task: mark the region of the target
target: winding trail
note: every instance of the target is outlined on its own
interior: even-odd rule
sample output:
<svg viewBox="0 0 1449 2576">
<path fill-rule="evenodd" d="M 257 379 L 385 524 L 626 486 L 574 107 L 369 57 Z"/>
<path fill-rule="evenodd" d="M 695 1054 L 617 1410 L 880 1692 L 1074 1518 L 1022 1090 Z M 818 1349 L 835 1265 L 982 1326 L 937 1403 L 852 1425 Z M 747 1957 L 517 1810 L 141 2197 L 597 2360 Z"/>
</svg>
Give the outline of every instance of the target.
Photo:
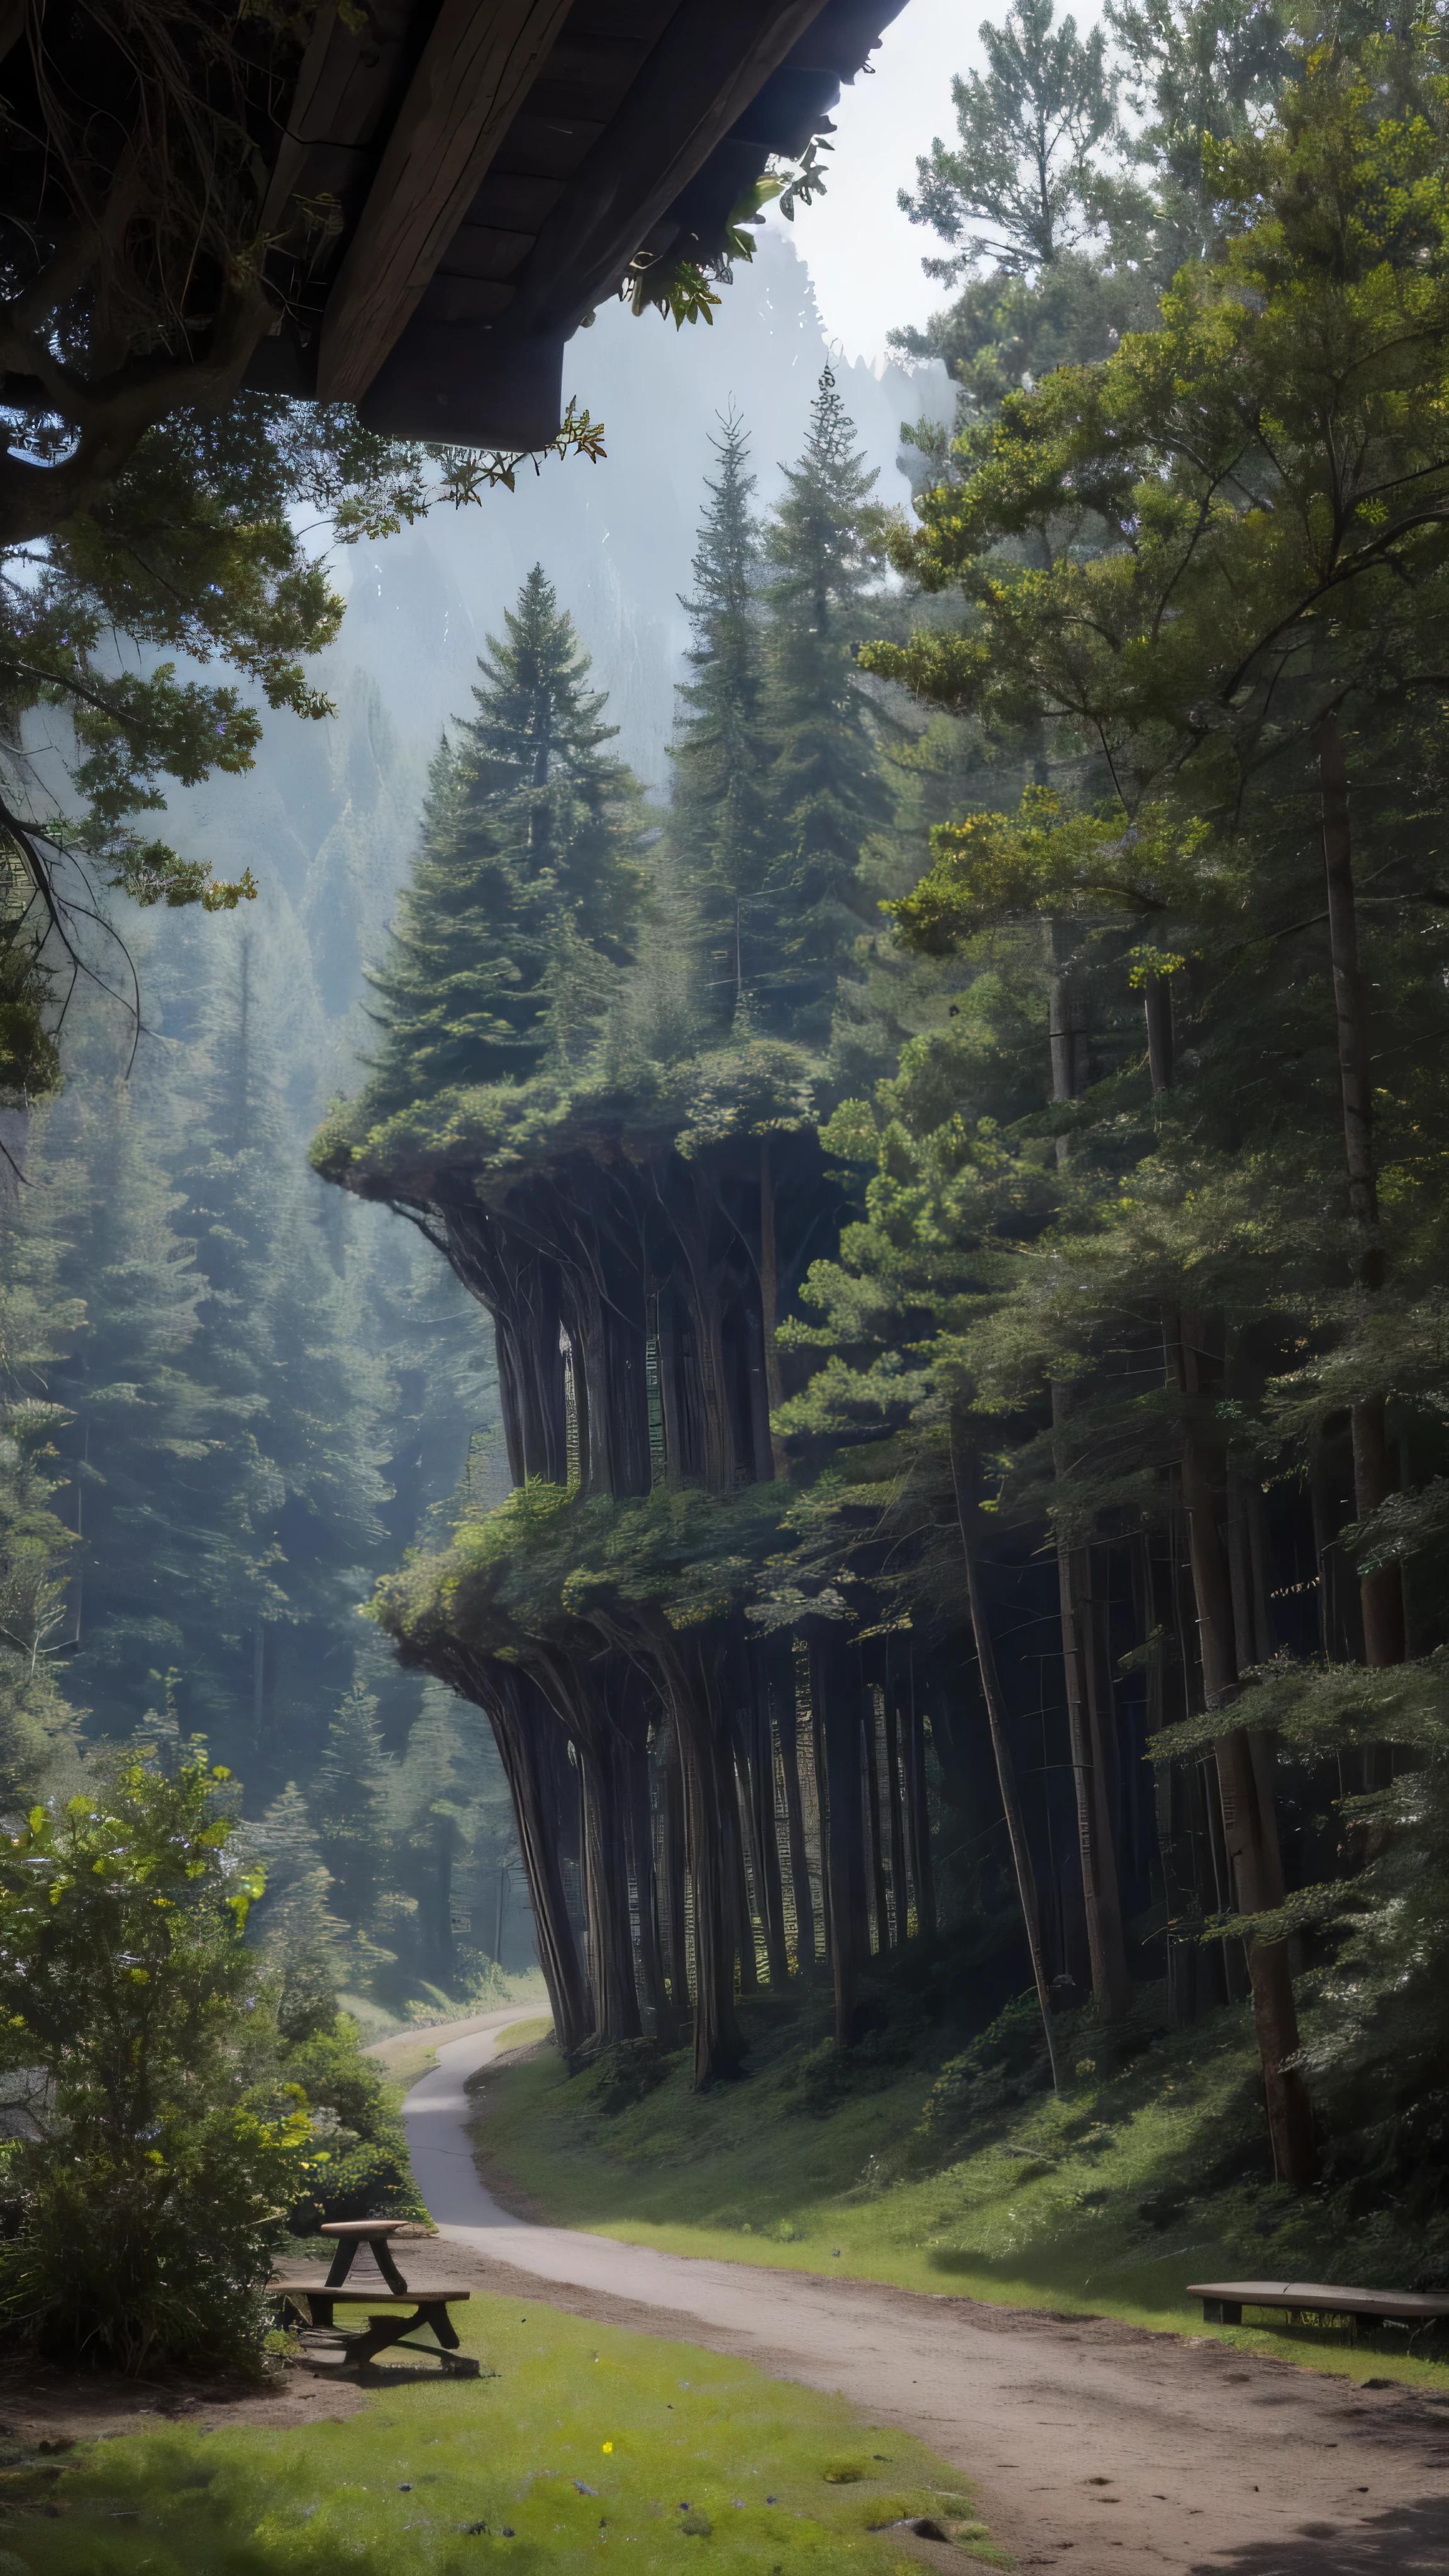
<svg viewBox="0 0 1449 2576">
<path fill-rule="evenodd" d="M 439 2048 L 439 2066 L 410 2091 L 404 2107 L 416 2179 L 445 2240 L 471 2257 L 464 2268 L 482 2287 L 537 2298 L 584 2315 L 745 2357 L 777 2376 L 842 2394 L 875 2421 L 908 2429 L 975 2482 L 993 2532 L 1026 2568 L 1062 2568 L 1077 2576 L 1428 2576 L 1449 2576 L 1449 2402 L 1395 2386 L 1372 2387 L 1243 2353 L 1210 2339 L 1150 2333 L 1107 2320 L 1061 2318 L 873 2284 L 683 2257 L 519 2219 L 500 2207 L 477 2173 L 466 2129 L 481 2107 L 464 2093 L 465 2079 L 493 2058 L 509 2024 L 536 2017 L 537 2007 L 494 2012 Z"/>
</svg>

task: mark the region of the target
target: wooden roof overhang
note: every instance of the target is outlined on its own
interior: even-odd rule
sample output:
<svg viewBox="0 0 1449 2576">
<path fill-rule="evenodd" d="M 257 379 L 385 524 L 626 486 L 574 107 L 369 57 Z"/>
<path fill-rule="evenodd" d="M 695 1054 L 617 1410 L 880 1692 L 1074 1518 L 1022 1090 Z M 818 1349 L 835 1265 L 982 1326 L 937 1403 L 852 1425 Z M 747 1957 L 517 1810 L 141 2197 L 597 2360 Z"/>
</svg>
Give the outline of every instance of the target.
<svg viewBox="0 0 1449 2576">
<path fill-rule="evenodd" d="M 642 255 L 707 258 L 721 249 L 729 217 L 774 155 L 799 155 L 904 0 L 441 0 L 368 0 L 365 24 L 349 26 L 331 4 L 317 18 L 275 160 L 262 225 L 283 319 L 255 356 L 248 382 L 317 399 L 357 401 L 364 423 L 393 436 L 525 450 L 545 445 L 559 427 L 564 343 Z"/>
</svg>

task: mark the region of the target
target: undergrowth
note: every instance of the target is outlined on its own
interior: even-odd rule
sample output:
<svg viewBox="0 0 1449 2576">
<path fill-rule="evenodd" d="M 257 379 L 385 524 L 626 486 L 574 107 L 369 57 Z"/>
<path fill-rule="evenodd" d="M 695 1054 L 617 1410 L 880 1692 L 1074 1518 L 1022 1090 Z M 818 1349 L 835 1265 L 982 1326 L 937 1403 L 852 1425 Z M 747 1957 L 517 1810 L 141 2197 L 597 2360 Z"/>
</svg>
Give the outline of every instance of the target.
<svg viewBox="0 0 1449 2576">
<path fill-rule="evenodd" d="M 357 2576 L 471 2576 L 498 2563 L 517 2576 L 549 2576 L 616 2561 L 663 2576 L 707 2566 L 761 2576 L 840 2568 L 868 2576 L 916 2576 L 887 2525 L 906 2515 L 927 2516 L 979 2561 L 1009 2566 L 977 2518 L 967 2483 L 900 2431 L 869 2426 L 848 2406 L 687 2346 L 597 2326 L 541 2306 L 476 2296 L 459 2318 L 488 2375 L 475 2381 L 401 2380 L 349 2418 L 288 2430 L 167 2431 L 83 2446 L 63 2465 L 34 2458 L 0 2469 L 0 2570 L 11 2576 L 331 2576 L 343 2564 Z"/>
<path fill-rule="evenodd" d="M 1107 2033 L 1086 2012 L 1064 2018 L 1058 2034 L 1062 2089 L 1051 2092 L 1033 1998 L 1021 1998 L 950 2056 L 922 2022 L 880 2011 L 875 2032 L 842 2059 L 827 2036 L 825 1999 L 815 1993 L 742 2005 L 752 2045 L 744 2078 L 703 2095 L 692 2092 L 688 2054 L 656 2055 L 648 2086 L 622 2084 L 611 2054 L 571 2078 L 552 2049 L 475 2081 L 481 2116 L 474 2133 L 489 2181 L 505 2197 L 516 2176 L 535 2214 L 668 2250 L 894 2282 L 911 2289 L 1113 2316 L 1153 2326 L 1204 2332 L 1188 2283 L 1225 2276 L 1405 2284 L 1439 2278 L 1448 2248 L 1388 2187 L 1341 2168 L 1301 2199 L 1274 2183 L 1262 2109 L 1257 2054 L 1247 2007 L 1224 2008 L 1177 2032 L 1162 2026 L 1159 1994 L 1146 1992 L 1130 2021 Z M 1331 2367 L 1443 2377 L 1442 2347 L 1389 2327 L 1353 2347 L 1345 2329 L 1273 2331 L 1218 2329 L 1226 2339 Z"/>
</svg>

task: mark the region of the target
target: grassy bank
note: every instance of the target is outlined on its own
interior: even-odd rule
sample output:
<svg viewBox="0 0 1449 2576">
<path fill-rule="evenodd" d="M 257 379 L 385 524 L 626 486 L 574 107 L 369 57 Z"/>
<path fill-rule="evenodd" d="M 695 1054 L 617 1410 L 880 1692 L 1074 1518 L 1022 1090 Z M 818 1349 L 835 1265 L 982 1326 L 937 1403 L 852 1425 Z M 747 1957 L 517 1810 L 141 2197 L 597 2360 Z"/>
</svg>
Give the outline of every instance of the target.
<svg viewBox="0 0 1449 2576">
<path fill-rule="evenodd" d="M 1295 2200 L 1272 2181 L 1248 2014 L 1223 2010 L 1176 2034 L 1154 2034 L 1149 2014 L 1112 2040 L 1079 2027 L 1067 2043 L 1061 2092 L 1040 2089 L 1034 2014 L 1017 2007 L 951 2062 L 894 2064 L 870 2042 L 842 2067 L 822 2030 L 821 2005 L 808 1999 L 745 2008 L 753 2045 L 746 2076 L 703 2096 L 691 2092 L 688 2059 L 622 2051 L 570 2079 L 552 2048 L 474 2080 L 484 2115 L 475 2134 L 490 2183 L 538 2216 L 678 2252 L 894 2282 L 914 2290 L 1119 2317 L 1142 2325 L 1203 2333 L 1200 2306 L 1186 2297 L 1188 2281 L 1218 2276 L 1407 2283 L 1424 2261 L 1425 2243 L 1391 2208 L 1363 2209 L 1348 2189 Z M 1385 2373 L 1449 2386 L 1446 2364 L 1393 2328 L 1351 2345 L 1346 2328 L 1275 2333 L 1221 2328 L 1221 2339 L 1362 2376 Z"/>
<path fill-rule="evenodd" d="M 453 2037 L 465 2035 L 472 2024 L 465 2014 L 455 2025 L 443 2024 L 419 2030 L 405 2030 L 369 2044 L 362 2053 L 379 2065 L 396 2091 L 399 2104 L 409 2089 L 437 2065 L 439 2046 Z M 553 2028 L 548 2013 L 523 2018 L 516 2024 L 506 2026 L 499 2036 L 502 2051 L 535 2044 Z M 525 1988 L 519 2009 L 532 1999 Z"/>
<path fill-rule="evenodd" d="M 492 2374 L 477 2381 L 419 2381 L 383 2390 L 351 2419 L 301 2429 L 147 2434 L 84 2447 L 62 2466 L 46 2461 L 0 2469 L 0 2570 L 10 2576 L 328 2576 L 343 2564 L 360 2576 L 460 2576 L 499 2563 L 524 2576 L 552 2576 L 619 2559 L 662 2576 L 697 2567 L 704 2539 L 710 2566 L 772 2576 L 837 2567 L 868 2576 L 914 2576 L 888 2523 L 905 2514 L 927 2514 L 979 2559 L 1009 2566 L 976 2519 L 966 2482 L 902 2434 L 868 2426 L 846 2406 L 688 2347 L 592 2325 L 538 2306 L 474 2297 L 465 2341 Z"/>
</svg>

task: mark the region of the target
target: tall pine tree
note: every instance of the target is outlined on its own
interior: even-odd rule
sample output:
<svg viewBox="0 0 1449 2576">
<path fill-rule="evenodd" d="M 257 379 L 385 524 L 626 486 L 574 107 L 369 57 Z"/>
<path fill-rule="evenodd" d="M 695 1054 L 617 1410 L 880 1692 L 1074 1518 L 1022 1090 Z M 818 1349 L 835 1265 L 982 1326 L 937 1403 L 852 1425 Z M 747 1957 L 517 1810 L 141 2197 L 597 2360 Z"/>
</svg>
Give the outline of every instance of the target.
<svg viewBox="0 0 1449 2576">
<path fill-rule="evenodd" d="M 605 748 L 618 730 L 604 722 L 605 695 L 588 687 L 591 663 L 541 566 L 535 566 L 480 667 L 475 716 L 441 747 L 430 777 L 421 856 L 401 902 L 389 958 L 370 973 L 382 1033 L 370 1094 L 381 1114 L 455 1086 L 525 1078 L 549 1059 L 576 1062 L 601 1018 L 609 971 L 628 957 L 625 929 L 642 888 L 640 795 L 636 780 Z"/>
<path fill-rule="evenodd" d="M 713 440 L 718 472 L 706 485 L 690 597 L 684 601 L 694 635 L 688 659 L 694 677 L 678 687 L 669 841 L 671 853 L 699 904 L 709 983 L 732 1018 L 760 972 L 758 898 L 770 855 L 766 782 L 771 753 L 765 729 L 760 532 L 749 506 L 757 481 L 747 468 L 749 442 L 738 414 L 721 416 L 722 437 Z"/>
<path fill-rule="evenodd" d="M 755 994 L 764 1017 L 794 1036 L 826 1035 L 838 974 L 862 928 L 875 925 L 874 911 L 855 882 L 862 845 L 889 818 L 890 800 L 877 757 L 875 716 L 852 662 L 872 573 L 876 473 L 867 469 L 829 367 L 821 377 L 803 455 L 786 473 L 786 489 L 765 542 L 773 577 L 767 592 L 768 729 L 774 758 L 768 775 L 770 863 L 753 913 L 770 961 L 759 973 Z"/>
</svg>

